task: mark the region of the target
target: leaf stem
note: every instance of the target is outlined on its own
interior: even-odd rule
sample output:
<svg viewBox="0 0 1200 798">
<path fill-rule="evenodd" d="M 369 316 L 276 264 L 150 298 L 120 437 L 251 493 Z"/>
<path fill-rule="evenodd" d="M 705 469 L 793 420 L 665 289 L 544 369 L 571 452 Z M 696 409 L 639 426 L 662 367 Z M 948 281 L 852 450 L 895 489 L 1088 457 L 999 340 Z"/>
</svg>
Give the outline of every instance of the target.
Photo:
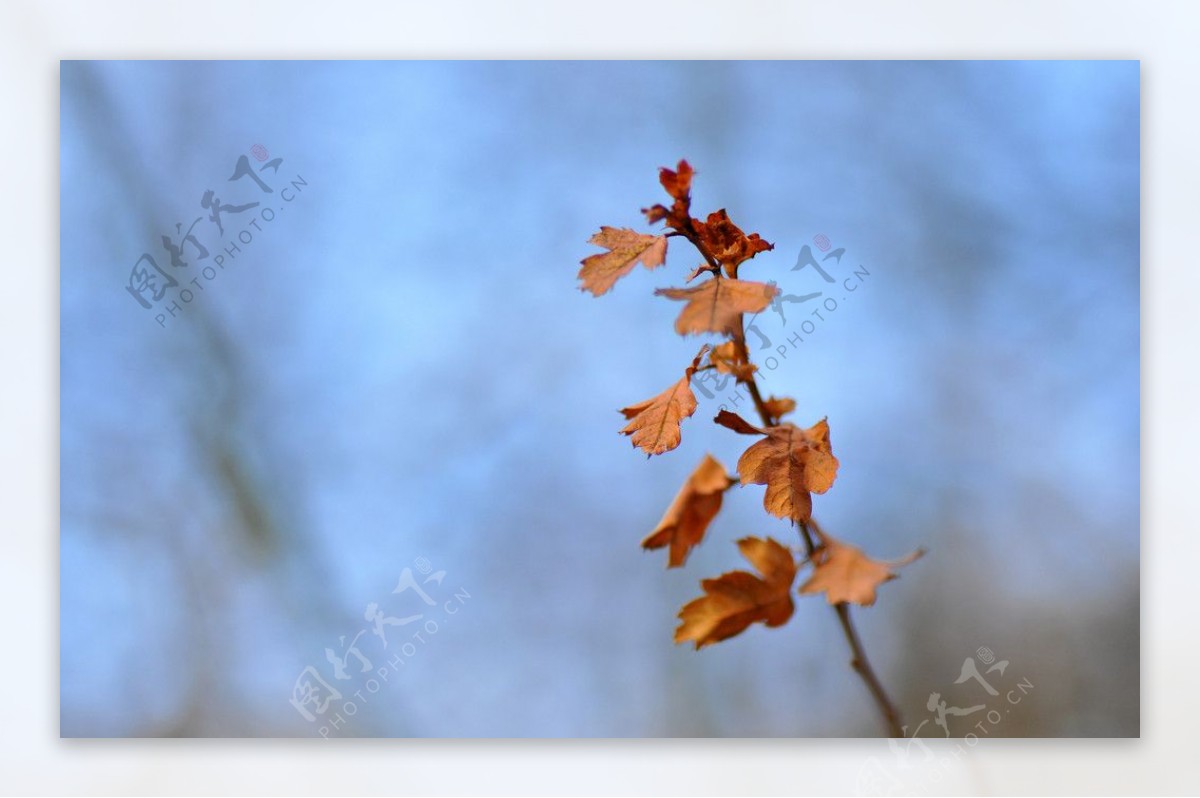
<svg viewBox="0 0 1200 798">
<path fill-rule="evenodd" d="M 765 402 L 757 385 L 755 377 L 751 374 L 748 379 L 743 381 L 747 388 L 757 411 L 765 426 L 775 426 L 775 420 L 767 408 Z M 745 339 L 744 315 L 739 314 L 737 331 L 734 337 L 734 344 L 740 357 L 744 363 L 748 364 L 752 363 Z"/>
</svg>

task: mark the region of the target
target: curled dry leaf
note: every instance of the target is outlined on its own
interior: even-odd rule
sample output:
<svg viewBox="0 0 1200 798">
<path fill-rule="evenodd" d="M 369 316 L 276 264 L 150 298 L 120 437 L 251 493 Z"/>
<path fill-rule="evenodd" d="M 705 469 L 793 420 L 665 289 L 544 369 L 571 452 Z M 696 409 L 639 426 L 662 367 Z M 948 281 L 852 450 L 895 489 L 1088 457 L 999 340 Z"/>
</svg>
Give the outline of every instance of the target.
<svg viewBox="0 0 1200 798">
<path fill-rule="evenodd" d="M 839 463 L 831 451 L 828 422 L 824 419 L 806 430 L 789 423 L 763 429 L 753 426 L 736 414 L 722 409 L 714 421 L 741 434 L 759 434 L 767 436 L 750 447 L 740 457 L 737 468 L 742 484 L 762 484 L 767 486 L 763 501 L 766 511 L 777 517 L 805 523 L 811 516 L 811 492 L 824 493 L 833 485 Z"/>
<path fill-rule="evenodd" d="M 800 594 L 826 593 L 828 602 L 835 605 L 845 601 L 869 607 L 876 601 L 876 590 L 879 585 L 897 577 L 893 569 L 909 564 L 923 555 L 924 551 L 920 549 L 899 560 L 890 562 L 873 560 L 856 547 L 841 542 L 825 534 L 818 528 L 813 526 L 821 544 L 811 557 L 814 567 L 813 575 L 800 589 Z"/>
<path fill-rule="evenodd" d="M 692 415 L 698 405 L 690 385 L 691 378 L 709 347 L 704 345 L 685 372 L 683 377 L 666 390 L 652 398 L 620 410 L 630 422 L 619 432 L 630 436 L 633 445 L 646 451 L 648 455 L 661 454 L 677 447 L 681 439 L 680 427 L 683 419 Z"/>
<path fill-rule="evenodd" d="M 705 458 L 689 477 L 652 533 L 644 539 L 641 545 L 646 549 L 657 549 L 669 545 L 668 568 L 683 566 L 691 549 L 701 542 L 708 526 L 720 510 L 724 493 L 735 481 L 729 477 L 724 466 L 709 454 Z"/>
<path fill-rule="evenodd" d="M 773 249 L 773 245 L 763 239 L 756 233 L 747 236 L 739 227 L 730 220 L 725 210 L 721 209 L 709 215 L 705 222 L 697 221 L 693 223 L 700 241 L 724 268 L 728 276 L 735 277 L 737 266 L 761 252 Z"/>
<path fill-rule="evenodd" d="M 610 252 L 594 254 L 582 260 L 578 277 L 582 282 L 581 290 L 589 291 L 597 297 L 608 292 L 620 278 L 631 272 L 639 261 L 649 270 L 664 264 L 667 252 L 667 239 L 662 236 L 640 234 L 630 229 L 603 226 L 600 231 L 589 239 L 589 243 L 606 248 Z"/>
<path fill-rule="evenodd" d="M 780 290 L 776 287 L 759 282 L 714 277 L 693 288 L 669 288 L 656 290 L 655 294 L 675 300 L 687 300 L 686 304 L 676 320 L 675 329 L 681 335 L 708 332 L 730 335 L 736 333 L 741 315 L 746 312 L 755 313 L 765 309 Z"/>
<path fill-rule="evenodd" d="M 717 578 L 701 580 L 705 595 L 686 604 L 678 614 L 682 622 L 675 632 L 675 643 L 693 641 L 696 649 L 738 635 L 756 621 L 771 627 L 781 626 L 790 618 L 794 610 L 790 589 L 796 575 L 796 564 L 790 551 L 774 540 L 749 537 L 737 541 L 742 555 L 761 573 L 761 577 L 745 571 L 732 571 Z"/>
<path fill-rule="evenodd" d="M 738 381 L 748 381 L 752 379 L 757 367 L 743 359 L 740 351 L 733 341 L 727 341 L 714 347 L 710 355 L 710 361 L 718 372 L 733 375 Z"/>
<path fill-rule="evenodd" d="M 694 171 L 686 160 L 680 160 L 675 171 L 664 167 L 660 168 L 660 183 L 674 201 L 670 209 L 660 204 L 642 209 L 649 223 L 654 223 L 665 219 L 671 228 L 682 229 L 687 227 L 690 219 L 690 189 Z"/>
<path fill-rule="evenodd" d="M 661 221 L 669 216 L 670 212 L 668 208 L 661 204 L 656 204 L 642 209 L 642 213 L 645 214 L 648 223 L 651 224 Z"/>
<path fill-rule="evenodd" d="M 693 177 L 695 173 L 694 170 L 686 160 L 681 159 L 678 163 L 675 171 L 665 167 L 660 168 L 660 182 L 669 195 L 676 201 L 690 203 L 690 190 Z"/>
</svg>

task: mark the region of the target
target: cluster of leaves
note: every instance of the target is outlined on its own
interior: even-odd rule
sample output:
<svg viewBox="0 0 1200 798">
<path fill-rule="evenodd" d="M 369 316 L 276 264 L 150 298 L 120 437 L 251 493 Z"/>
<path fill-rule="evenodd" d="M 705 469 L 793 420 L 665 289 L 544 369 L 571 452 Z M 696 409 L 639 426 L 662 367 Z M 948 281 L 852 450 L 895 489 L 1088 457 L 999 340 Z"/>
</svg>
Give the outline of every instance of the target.
<svg viewBox="0 0 1200 798">
<path fill-rule="evenodd" d="M 689 477 L 653 531 L 641 542 L 644 549 L 668 549 L 668 568 L 681 567 L 719 513 L 725 492 L 736 485 L 765 485 L 763 504 L 769 514 L 800 526 L 805 549 L 799 556 L 773 538 L 744 537 L 736 545 L 758 573 L 736 570 L 701 582 L 703 595 L 683 606 L 674 642 L 692 642 L 697 649 L 737 635 L 756 622 L 776 628 L 793 615 L 792 587 L 801 568 L 812 567 L 808 579 L 799 587 L 799 594 L 825 594 L 830 604 L 874 604 L 877 586 L 895 577 L 894 569 L 918 557 L 921 551 L 894 563 L 871 560 L 861 551 L 826 534 L 812 520 L 812 493 L 823 494 L 833 486 L 839 464 L 831 449 L 829 424 L 825 418 L 805 428 L 782 419 L 797 410 L 794 398 L 761 398 L 744 336 L 744 314 L 766 310 L 779 290 L 768 284 L 739 278 L 739 266 L 774 246 L 755 234 L 745 234 L 722 208 L 701 221 L 691 215 L 691 187 L 694 171 L 685 160 L 674 170 L 661 168 L 659 180 L 673 202 L 642 209 L 649 223 L 664 222 L 667 231 L 659 235 L 639 233 L 629 228 L 604 227 L 588 241 L 608 251 L 584 258 L 579 274 L 582 290 L 601 297 L 640 263 L 650 271 L 666 264 L 669 238 L 685 238 L 705 259 L 685 279 L 689 285 L 703 274 L 708 277 L 692 287 L 658 289 L 655 294 L 684 303 L 674 325 L 679 335 L 706 334 L 724 338 L 719 344 L 702 346 L 679 379 L 658 395 L 621 409 L 628 423 L 620 431 L 649 456 L 671 451 L 680 445 L 683 421 L 693 415 L 698 406 L 690 384 L 694 373 L 710 369 L 733 376 L 753 397 L 763 425 L 757 427 L 736 414 L 722 409 L 713 422 L 737 433 L 759 437 L 738 459 L 736 477 L 708 453 Z"/>
</svg>

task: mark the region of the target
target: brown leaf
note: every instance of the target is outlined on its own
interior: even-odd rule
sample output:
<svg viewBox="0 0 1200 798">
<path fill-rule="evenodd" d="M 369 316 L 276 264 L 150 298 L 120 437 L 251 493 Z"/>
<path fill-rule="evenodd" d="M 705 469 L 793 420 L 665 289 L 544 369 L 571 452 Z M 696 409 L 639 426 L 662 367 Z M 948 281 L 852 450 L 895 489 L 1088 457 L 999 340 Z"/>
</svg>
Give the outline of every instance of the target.
<svg viewBox="0 0 1200 798">
<path fill-rule="evenodd" d="M 694 171 L 685 160 L 680 160 L 675 171 L 664 167 L 660 168 L 660 181 L 663 187 L 674 200 L 670 209 L 658 203 L 642 210 L 651 224 L 666 219 L 668 225 L 676 229 L 683 229 L 688 227 L 690 219 L 690 189 Z"/>
<path fill-rule="evenodd" d="M 677 168 L 673 171 L 665 167 L 660 168 L 660 182 L 669 195 L 676 201 L 690 202 L 690 191 L 694 170 L 687 161 L 681 159 L 678 163 Z"/>
<path fill-rule="evenodd" d="M 750 381 L 758 367 L 742 359 L 740 351 L 733 341 L 727 341 L 715 347 L 710 354 L 710 361 L 718 372 L 732 375 L 740 381 Z"/>
<path fill-rule="evenodd" d="M 646 451 L 648 455 L 661 454 L 677 447 L 681 439 L 680 426 L 684 418 L 689 417 L 694 413 L 697 403 L 690 385 L 691 378 L 709 347 L 704 345 L 685 372 L 683 377 L 666 390 L 656 396 L 621 410 L 626 419 L 632 419 L 620 432 L 631 436 L 632 444 Z"/>
<path fill-rule="evenodd" d="M 772 396 L 764 401 L 764 405 L 770 415 L 777 421 L 782 418 L 782 416 L 794 411 L 796 408 L 796 401 L 788 397 L 776 397 Z"/>
<path fill-rule="evenodd" d="M 724 466 L 708 454 L 690 476 L 654 530 L 641 544 L 646 549 L 656 549 L 670 545 L 668 568 L 683 566 L 691 549 L 701 542 L 708 526 L 720 510 L 724 493 L 735 481 L 730 479 Z"/>
<path fill-rule="evenodd" d="M 795 608 L 790 593 L 796 572 L 796 564 L 790 551 L 774 540 L 749 537 L 738 540 L 738 547 L 745 558 L 761 573 L 762 577 L 743 571 L 732 571 L 717 578 L 701 580 L 705 595 L 686 604 L 678 614 L 682 622 L 675 632 L 674 642 L 694 641 L 696 650 L 738 634 L 757 621 L 771 627 L 781 626 L 790 618 Z"/>
<path fill-rule="evenodd" d="M 735 277 L 738 265 L 754 256 L 759 252 L 773 249 L 773 245 L 763 239 L 756 233 L 747 235 L 730 220 L 726 211 L 722 209 L 709 215 L 705 222 L 694 222 L 694 226 L 700 240 L 708 250 L 723 266 L 728 276 Z"/>
<path fill-rule="evenodd" d="M 726 410 L 722 409 L 714 419 L 715 423 L 726 427 L 740 434 L 766 434 L 765 431 L 751 424 L 737 414 Z"/>
<path fill-rule="evenodd" d="M 639 259 L 648 270 L 663 265 L 667 251 L 667 239 L 663 236 L 640 234 L 630 229 L 603 226 L 600 231 L 589 239 L 589 243 L 606 248 L 609 252 L 591 255 L 581 261 L 582 265 L 577 278 L 583 282 L 581 289 L 600 296 L 608 292 L 618 280 L 633 270 Z"/>
<path fill-rule="evenodd" d="M 805 523 L 811 516 L 811 492 L 824 493 L 831 487 L 836 476 L 838 461 L 831 451 L 828 422 L 824 419 L 806 430 L 789 423 L 762 429 L 753 426 L 736 414 L 722 409 L 715 419 L 717 423 L 743 434 L 762 434 L 766 437 L 749 447 L 740 458 L 737 467 L 742 484 L 763 484 L 767 486 L 764 496 L 764 508 L 774 516 Z"/>
<path fill-rule="evenodd" d="M 924 552 L 921 548 L 898 561 L 890 562 L 873 560 L 856 547 L 841 542 L 825 534 L 818 528 L 813 526 L 821 544 L 811 557 L 815 569 L 811 577 L 800 589 L 800 594 L 810 594 L 826 592 L 828 603 L 833 604 L 848 602 L 870 607 L 876 600 L 876 587 L 898 576 L 891 570 L 908 564 L 922 556 Z"/>
<path fill-rule="evenodd" d="M 676 320 L 675 329 L 681 335 L 708 332 L 730 335 L 735 333 L 742 313 L 758 312 L 768 307 L 780 289 L 758 282 L 714 277 L 693 288 L 669 288 L 656 290 L 656 294 L 675 300 L 686 300 L 687 303 Z"/>
<path fill-rule="evenodd" d="M 653 224 L 668 217 L 670 212 L 666 207 L 661 204 L 656 204 L 647 208 L 643 208 L 642 212 L 646 215 L 648 223 Z"/>
</svg>

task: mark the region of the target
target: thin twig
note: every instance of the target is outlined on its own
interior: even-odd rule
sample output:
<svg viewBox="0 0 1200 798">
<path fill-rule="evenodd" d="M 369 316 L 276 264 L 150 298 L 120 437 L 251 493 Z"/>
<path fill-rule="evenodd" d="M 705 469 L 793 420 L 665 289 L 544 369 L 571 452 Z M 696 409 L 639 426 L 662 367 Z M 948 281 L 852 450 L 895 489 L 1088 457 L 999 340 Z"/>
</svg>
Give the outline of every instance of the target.
<svg viewBox="0 0 1200 798">
<path fill-rule="evenodd" d="M 849 603 L 839 602 L 834 607 L 844 634 L 850 646 L 852 654 L 851 666 L 864 681 L 876 702 L 887 728 L 890 737 L 904 738 L 902 722 L 898 710 L 890 699 L 870 663 L 851 617 Z M 807 524 L 802 522 L 799 526 L 810 558 L 815 553 L 815 547 Z"/>
</svg>

